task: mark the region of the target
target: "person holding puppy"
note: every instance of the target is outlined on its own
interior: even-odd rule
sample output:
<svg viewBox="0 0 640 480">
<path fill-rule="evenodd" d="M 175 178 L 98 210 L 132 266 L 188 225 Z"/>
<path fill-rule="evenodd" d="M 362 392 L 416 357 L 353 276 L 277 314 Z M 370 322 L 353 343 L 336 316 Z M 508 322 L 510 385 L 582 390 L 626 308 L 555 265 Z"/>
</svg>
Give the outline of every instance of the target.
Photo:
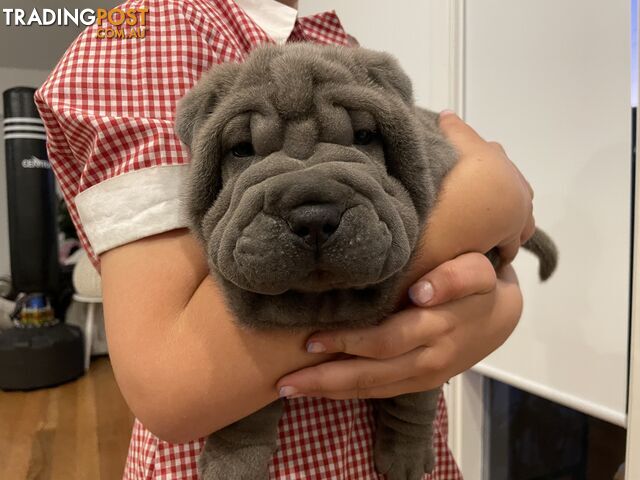
<svg viewBox="0 0 640 480">
<path fill-rule="evenodd" d="M 242 61 L 252 48 L 264 42 L 307 41 L 348 46 L 351 41 L 332 11 L 298 19 L 294 2 L 243 0 L 146 1 L 148 32 L 144 39 L 98 39 L 94 27 L 87 28 L 71 46 L 35 97 L 47 129 L 49 158 L 85 249 L 102 276 L 105 317 L 110 353 L 118 385 L 136 417 L 125 478 L 196 478 L 196 460 L 205 436 L 261 408 L 281 396 L 289 398 L 279 428 L 279 448 L 270 465 L 270 478 L 377 479 L 372 457 L 371 399 L 435 388 L 485 357 L 506 340 L 520 317 L 522 301 L 515 274 L 508 264 L 496 274 L 483 253 L 497 246 L 508 263 L 534 231 L 531 188 L 498 145 L 486 142 L 452 112 L 443 112 L 439 125 L 460 154 L 460 160 L 447 179 L 411 273 L 409 294 L 414 303 L 375 328 L 317 333 L 310 338 L 301 333 L 252 331 L 238 327 L 226 309 L 218 286 L 209 274 L 204 252 L 179 216 L 178 193 L 188 165 L 188 156 L 173 130 L 176 103 L 206 70 L 219 62 Z M 462 478 L 446 445 L 446 409 L 441 399 L 435 440 L 439 458 L 431 479 Z M 417 348 L 425 350 L 424 361 L 407 369 L 403 360 Z M 355 356 L 347 361 L 335 358 L 340 352 Z M 132 0 L 123 7 L 138 5 Z"/>
</svg>

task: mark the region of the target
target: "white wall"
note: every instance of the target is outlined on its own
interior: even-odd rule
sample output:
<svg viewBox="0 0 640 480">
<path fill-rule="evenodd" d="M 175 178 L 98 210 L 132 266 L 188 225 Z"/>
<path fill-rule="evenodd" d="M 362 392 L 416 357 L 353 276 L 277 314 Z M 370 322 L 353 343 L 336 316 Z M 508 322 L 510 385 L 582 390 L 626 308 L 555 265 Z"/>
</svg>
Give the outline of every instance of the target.
<svg viewBox="0 0 640 480">
<path fill-rule="evenodd" d="M 435 110 L 440 110 L 451 107 L 450 92 L 452 85 L 450 81 L 449 34 L 450 24 L 448 17 L 451 2 L 439 0 L 420 1 L 410 0 L 351 0 L 347 1 L 329 0 L 300 0 L 299 14 L 302 16 L 332 9 L 336 11 L 346 31 L 355 37 L 363 47 L 390 52 L 396 56 L 413 81 L 416 99 L 420 105 Z M 436 22 L 429 21 L 436 18 L 445 20 Z"/>
<path fill-rule="evenodd" d="M 539 284 L 535 277 L 536 262 L 530 255 L 522 254 L 516 263 L 525 299 L 525 313 L 516 331 L 505 345 L 480 365 L 477 371 L 612 422 L 624 425 L 626 412 L 627 356 L 630 263 L 631 155 L 631 21 L 629 0 L 531 0 L 520 2 L 508 0 L 474 0 L 466 2 L 465 97 L 466 120 L 486 136 L 500 141 L 534 187 L 536 222 L 553 236 L 560 249 L 559 269 L 548 284 Z"/>
<path fill-rule="evenodd" d="M 5 156 L 4 139 L 0 146 L 0 275 L 10 274 L 9 240 L 8 227 L 6 176 Z M 0 67 L 0 96 L 6 89 L 17 86 L 28 86 L 36 88 L 42 84 L 50 72 L 46 70 L 34 70 Z M 0 109 L 0 118 L 2 118 L 2 109 Z"/>
</svg>

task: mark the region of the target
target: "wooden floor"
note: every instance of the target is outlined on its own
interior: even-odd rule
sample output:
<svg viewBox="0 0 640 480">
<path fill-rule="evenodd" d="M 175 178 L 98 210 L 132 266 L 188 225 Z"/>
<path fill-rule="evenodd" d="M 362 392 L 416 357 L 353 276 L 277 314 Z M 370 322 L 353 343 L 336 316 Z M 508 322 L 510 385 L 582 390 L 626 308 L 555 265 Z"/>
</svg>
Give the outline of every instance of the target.
<svg viewBox="0 0 640 480">
<path fill-rule="evenodd" d="M 46 480 L 106 480 L 121 479 L 128 446 L 133 418 L 116 385 L 108 358 L 103 357 L 93 360 L 89 373 L 78 380 L 58 387 L 31 392 L 0 392 L 0 479 L 15 480 L 29 479 Z"/>
</svg>

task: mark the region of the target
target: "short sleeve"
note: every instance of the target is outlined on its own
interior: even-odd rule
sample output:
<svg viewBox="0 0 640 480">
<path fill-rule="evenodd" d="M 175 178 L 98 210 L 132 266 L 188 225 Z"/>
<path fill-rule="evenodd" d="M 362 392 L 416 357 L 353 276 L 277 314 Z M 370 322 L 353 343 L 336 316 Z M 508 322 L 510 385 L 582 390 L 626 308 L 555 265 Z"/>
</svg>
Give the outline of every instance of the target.
<svg viewBox="0 0 640 480">
<path fill-rule="evenodd" d="M 187 2 L 159 1 L 131 1 L 120 6 L 124 8 L 148 7 L 144 38 L 101 38 L 98 25 L 90 26 L 74 41 L 45 82 L 36 92 L 35 101 L 46 128 L 48 156 L 82 243 L 94 265 L 99 269 L 98 254 L 120 245 L 151 235 L 186 226 L 178 205 L 179 189 L 188 167 L 188 153 L 174 132 L 173 123 L 177 101 L 219 57 L 217 51 L 194 25 L 194 10 Z"/>
</svg>

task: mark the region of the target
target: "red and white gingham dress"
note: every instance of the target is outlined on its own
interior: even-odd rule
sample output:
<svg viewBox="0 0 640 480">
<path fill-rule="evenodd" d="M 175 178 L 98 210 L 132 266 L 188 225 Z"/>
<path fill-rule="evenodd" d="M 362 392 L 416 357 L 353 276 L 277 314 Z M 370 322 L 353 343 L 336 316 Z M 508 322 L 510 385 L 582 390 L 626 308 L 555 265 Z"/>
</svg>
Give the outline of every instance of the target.
<svg viewBox="0 0 640 480">
<path fill-rule="evenodd" d="M 148 7 L 145 39 L 97 39 L 97 26 L 88 27 L 73 43 L 35 96 L 37 106 L 46 126 L 49 158 L 83 245 L 95 266 L 99 268 L 98 254 L 119 244 L 187 225 L 179 219 L 168 220 L 161 225 L 153 222 L 159 217 L 170 217 L 167 208 L 171 207 L 175 185 L 164 187 L 162 181 L 170 182 L 188 162 L 188 155 L 172 129 L 176 103 L 207 69 L 220 62 L 241 61 L 255 45 L 273 41 L 233 0 L 131 0 L 123 4 L 123 8 Z M 372 455 L 373 421 L 371 404 L 364 400 L 335 401 L 326 399 L 299 398 L 288 401 L 279 426 L 279 447 L 270 464 L 270 479 L 345 480 L 368 480 L 381 478 L 375 471 Z M 196 460 L 205 439 L 182 444 L 171 444 L 160 440 L 135 421 L 124 477 L 128 479 L 197 479 Z M 297 19 L 289 40 L 348 45 L 348 37 L 333 11 Z M 447 420 L 445 403 L 442 397 L 434 436 L 438 458 L 435 472 L 426 478 L 433 480 L 452 480 L 462 478 L 447 445 Z M 155 204 L 136 203 L 136 196 L 158 200 Z M 132 203 L 140 206 L 141 211 L 118 212 Z M 142 183 L 132 190 L 131 181 Z"/>
</svg>

